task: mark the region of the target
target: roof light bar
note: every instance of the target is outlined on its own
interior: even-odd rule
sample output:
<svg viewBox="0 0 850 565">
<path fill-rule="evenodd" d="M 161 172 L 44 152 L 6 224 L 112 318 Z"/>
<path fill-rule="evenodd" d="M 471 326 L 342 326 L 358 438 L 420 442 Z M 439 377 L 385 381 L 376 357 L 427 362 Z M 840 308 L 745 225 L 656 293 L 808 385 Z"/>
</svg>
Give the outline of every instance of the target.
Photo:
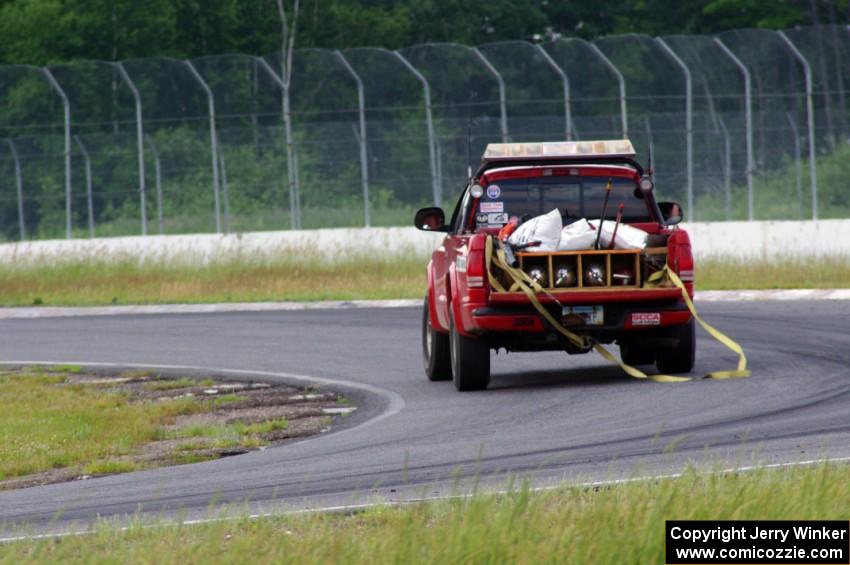
<svg viewBox="0 0 850 565">
<path fill-rule="evenodd" d="M 522 143 L 500 143 L 488 144 L 483 157 L 484 161 L 551 158 L 617 157 L 634 157 L 636 153 L 630 140 L 618 140 L 582 141 L 548 142 Z"/>
</svg>

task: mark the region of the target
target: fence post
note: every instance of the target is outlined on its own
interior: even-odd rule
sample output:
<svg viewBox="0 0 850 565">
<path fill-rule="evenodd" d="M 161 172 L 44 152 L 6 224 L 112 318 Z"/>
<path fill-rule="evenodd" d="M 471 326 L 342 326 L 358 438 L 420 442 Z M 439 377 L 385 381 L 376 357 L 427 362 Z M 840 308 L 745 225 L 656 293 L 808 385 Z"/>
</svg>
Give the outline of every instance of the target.
<svg viewBox="0 0 850 565">
<path fill-rule="evenodd" d="M 257 57 L 257 61 L 272 80 L 280 87 L 282 92 L 283 118 L 285 134 L 290 211 L 291 223 L 291 229 L 300 229 L 301 225 L 300 208 L 300 189 L 297 171 L 297 162 L 291 125 L 290 102 L 290 95 L 289 84 L 285 82 L 282 77 L 278 76 L 268 63 L 263 57 Z"/>
<path fill-rule="evenodd" d="M 722 116 L 717 117 L 719 127 L 722 133 L 724 141 L 724 191 L 725 217 L 727 221 L 731 221 L 731 144 L 728 129 Z"/>
<path fill-rule="evenodd" d="M 754 221 L 754 174 L 755 170 L 753 138 L 752 91 L 752 83 L 750 71 L 743 62 L 718 38 L 714 38 L 714 41 L 727 56 L 740 70 L 744 79 L 745 114 L 747 167 L 746 173 L 747 181 L 748 213 L 748 221 Z"/>
<path fill-rule="evenodd" d="M 652 156 L 653 160 L 652 163 L 652 167 L 654 170 L 658 168 L 657 163 L 657 156 L 654 150 L 654 144 L 650 119 L 649 115 L 644 115 L 645 134 L 647 138 L 648 146 L 648 154 Z M 658 185 L 656 181 L 655 185 L 657 190 Z"/>
<path fill-rule="evenodd" d="M 137 147 L 139 174 L 139 186 L 141 213 L 141 222 L 142 226 L 141 235 L 147 235 L 146 187 L 145 178 L 144 149 L 143 115 L 141 98 L 138 90 L 121 62 L 116 62 L 115 65 L 123 79 L 127 84 L 134 98 L 136 114 Z"/>
<path fill-rule="evenodd" d="M 605 54 L 593 42 L 586 42 L 593 51 L 608 67 L 615 75 L 618 79 L 620 94 L 621 126 L 622 125 L 623 139 L 628 139 L 628 119 L 626 93 L 626 85 L 624 76 L 621 72 Z"/>
<path fill-rule="evenodd" d="M 151 136 L 146 134 L 145 137 L 150 147 L 154 157 L 156 195 L 157 201 L 157 214 L 159 233 L 162 236 L 164 232 L 162 195 L 161 174 L 161 164 L 159 152 L 157 147 Z"/>
<path fill-rule="evenodd" d="M 86 180 L 86 192 L 87 202 L 88 222 L 89 234 L 90 238 L 95 238 L 95 224 L 93 206 L 93 199 L 92 178 L 91 163 L 90 156 L 80 137 L 76 134 L 73 139 L 79 148 L 84 160 Z"/>
<path fill-rule="evenodd" d="M 184 62 L 190 72 L 207 95 L 209 110 L 212 170 L 216 231 L 218 233 L 222 233 L 222 224 L 220 198 L 220 186 L 218 156 L 218 150 L 215 113 L 215 105 L 213 92 L 200 74 L 190 60 L 185 60 Z"/>
<path fill-rule="evenodd" d="M 570 85 L 568 77 L 566 73 L 545 50 L 540 44 L 535 44 L 534 46 L 544 59 L 547 64 L 561 77 L 564 97 L 565 129 L 566 140 L 572 140 L 573 136 L 572 129 L 571 106 L 570 101 Z"/>
<path fill-rule="evenodd" d="M 499 86 L 500 108 L 500 120 L 502 140 L 503 144 L 509 142 L 509 136 L 507 119 L 506 100 L 506 94 L 504 81 L 502 77 L 492 64 L 477 48 L 471 46 L 471 49 L 488 70 L 497 80 Z"/>
<path fill-rule="evenodd" d="M 284 125 L 287 148 L 287 161 L 292 165 L 288 169 L 288 178 L 290 185 L 290 197 L 292 210 L 291 212 L 293 229 L 302 229 L 300 186 L 300 180 L 297 150 L 292 129 L 290 87 L 287 85 L 283 94 Z"/>
<path fill-rule="evenodd" d="M 575 139 L 580 139 L 581 137 L 581 133 L 574 121 L 571 127 L 571 130 Z"/>
<path fill-rule="evenodd" d="M 687 207 L 688 205 L 687 217 L 689 222 L 694 221 L 693 183 L 693 115 L 692 92 L 692 77 L 689 69 L 682 59 L 676 54 L 662 38 L 659 37 L 655 39 L 663 49 L 683 71 L 685 77 L 686 87 L 686 142 L 687 162 L 686 166 L 687 182 Z"/>
<path fill-rule="evenodd" d="M 224 151 L 219 139 L 218 147 L 219 153 L 220 176 L 222 187 L 222 193 L 224 212 L 224 229 L 225 233 L 230 233 L 230 217 L 229 194 L 229 189 Z"/>
<path fill-rule="evenodd" d="M 16 146 L 11 138 L 7 140 L 14 163 L 15 171 L 18 215 L 20 234 L 20 240 L 23 241 L 26 239 L 25 219 L 24 213 L 23 190 L 22 172 L 20 162 L 19 155 Z"/>
<path fill-rule="evenodd" d="M 798 218 L 802 219 L 803 214 L 802 205 L 802 173 L 801 160 L 802 156 L 799 132 L 798 128 L 790 112 L 787 112 L 786 116 L 794 137 L 795 151 L 796 191 L 797 189 L 798 207 Z"/>
<path fill-rule="evenodd" d="M 71 239 L 72 235 L 72 172 L 71 139 L 71 112 L 69 99 L 64 90 L 47 67 L 43 67 L 41 70 L 54 90 L 58 93 L 63 103 L 64 112 L 65 166 L 65 186 L 66 208 L 66 239 Z"/>
<path fill-rule="evenodd" d="M 434 206 L 441 207 L 442 191 L 438 178 L 436 158 L 435 134 L 433 122 L 433 114 L 430 90 L 430 86 L 426 78 L 398 51 L 392 51 L 391 53 L 396 56 L 401 63 L 418 79 L 423 86 L 423 94 L 425 106 L 429 153 L 430 169 L 432 181 L 432 187 L 434 202 Z"/>
<path fill-rule="evenodd" d="M 435 137 L 435 143 L 436 163 L 438 178 L 438 183 L 442 188 L 443 182 L 443 177 L 442 150 L 442 145 L 440 141 L 439 137 Z"/>
<path fill-rule="evenodd" d="M 369 193 L 368 164 L 366 119 L 365 112 L 365 93 L 362 80 L 347 60 L 339 50 L 335 50 L 334 52 L 346 70 L 355 81 L 357 86 L 358 96 L 359 127 L 360 131 L 359 136 L 361 171 L 361 180 L 364 202 L 364 218 L 366 227 L 371 227 Z"/>
<path fill-rule="evenodd" d="M 804 70 L 806 94 L 807 121 L 809 141 L 809 161 L 812 197 L 812 220 L 818 220 L 818 195 L 816 165 L 815 129 L 813 95 L 813 82 L 811 70 L 809 63 L 803 55 L 791 41 L 784 32 L 780 30 L 777 33 L 787 45 Z"/>
</svg>

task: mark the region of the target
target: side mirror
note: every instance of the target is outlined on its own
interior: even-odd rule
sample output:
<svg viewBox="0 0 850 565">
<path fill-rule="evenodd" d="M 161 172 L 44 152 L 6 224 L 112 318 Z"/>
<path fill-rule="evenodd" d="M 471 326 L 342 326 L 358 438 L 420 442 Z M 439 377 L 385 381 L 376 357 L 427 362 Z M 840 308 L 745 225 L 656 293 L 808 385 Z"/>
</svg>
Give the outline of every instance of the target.
<svg viewBox="0 0 850 565">
<path fill-rule="evenodd" d="M 665 222 L 667 226 L 679 224 L 683 219 L 683 213 L 681 205 L 676 202 L 659 202 L 658 206 Z"/>
<path fill-rule="evenodd" d="M 449 229 L 445 224 L 445 216 L 443 210 L 438 207 L 426 207 L 417 211 L 415 215 L 414 224 L 416 228 L 425 231 L 447 232 Z"/>
</svg>

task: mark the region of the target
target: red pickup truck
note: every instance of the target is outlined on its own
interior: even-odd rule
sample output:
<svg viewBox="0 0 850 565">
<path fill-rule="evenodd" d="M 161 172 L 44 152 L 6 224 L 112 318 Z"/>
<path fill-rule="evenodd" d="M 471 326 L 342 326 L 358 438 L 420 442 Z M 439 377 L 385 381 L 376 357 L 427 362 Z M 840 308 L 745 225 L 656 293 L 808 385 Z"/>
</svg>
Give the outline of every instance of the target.
<svg viewBox="0 0 850 565">
<path fill-rule="evenodd" d="M 488 145 L 482 163 L 464 189 L 448 222 L 441 208 L 423 208 L 416 213 L 415 226 L 421 230 L 447 232 L 427 266 L 427 289 L 422 316 L 422 341 L 426 376 L 433 381 L 452 379 L 458 391 L 486 389 L 490 381 L 490 350 L 525 351 L 563 350 L 570 354 L 587 353 L 592 347 L 578 347 L 553 328 L 523 293 L 497 281 L 486 263 L 486 238 L 496 238 L 505 223 L 524 221 L 558 209 L 564 226 L 580 220 L 598 220 L 606 208 L 604 220 L 614 220 L 614 210 L 619 210 L 623 223 L 646 232 L 646 244 L 635 250 L 599 249 L 598 243 L 588 249 L 534 253 L 534 248 L 514 249 L 517 266 L 534 277 L 545 290 L 536 294 L 539 302 L 571 332 L 590 338 L 589 343 L 618 343 L 623 363 L 640 366 L 655 363 L 662 373 L 687 373 L 693 368 L 695 353 L 695 324 L 678 287 L 650 285 L 646 279 L 666 266 L 677 274 L 692 297 L 694 286 L 694 265 L 688 233 L 676 226 L 682 219 L 681 207 L 675 202 L 655 202 L 652 175 L 637 162 L 632 144 L 627 140 L 589 142 L 517 143 Z"/>
</svg>

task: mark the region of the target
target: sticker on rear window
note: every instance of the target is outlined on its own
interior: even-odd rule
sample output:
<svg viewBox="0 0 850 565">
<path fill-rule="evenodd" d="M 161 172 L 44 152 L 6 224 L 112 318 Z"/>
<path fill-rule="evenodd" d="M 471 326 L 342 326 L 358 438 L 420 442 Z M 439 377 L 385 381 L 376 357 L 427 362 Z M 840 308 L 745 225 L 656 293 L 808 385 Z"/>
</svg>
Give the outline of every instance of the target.
<svg viewBox="0 0 850 565">
<path fill-rule="evenodd" d="M 480 202 L 480 212 L 485 213 L 499 213 L 504 212 L 504 202 Z"/>
<path fill-rule="evenodd" d="M 493 184 L 493 185 L 488 186 L 487 191 L 487 197 L 492 200 L 498 199 L 501 193 L 500 188 L 498 185 Z"/>
<path fill-rule="evenodd" d="M 490 228 L 500 228 L 508 222 L 508 213 L 480 213 L 476 215 L 476 223 L 477 227 L 481 228 L 485 227 Z"/>
</svg>

